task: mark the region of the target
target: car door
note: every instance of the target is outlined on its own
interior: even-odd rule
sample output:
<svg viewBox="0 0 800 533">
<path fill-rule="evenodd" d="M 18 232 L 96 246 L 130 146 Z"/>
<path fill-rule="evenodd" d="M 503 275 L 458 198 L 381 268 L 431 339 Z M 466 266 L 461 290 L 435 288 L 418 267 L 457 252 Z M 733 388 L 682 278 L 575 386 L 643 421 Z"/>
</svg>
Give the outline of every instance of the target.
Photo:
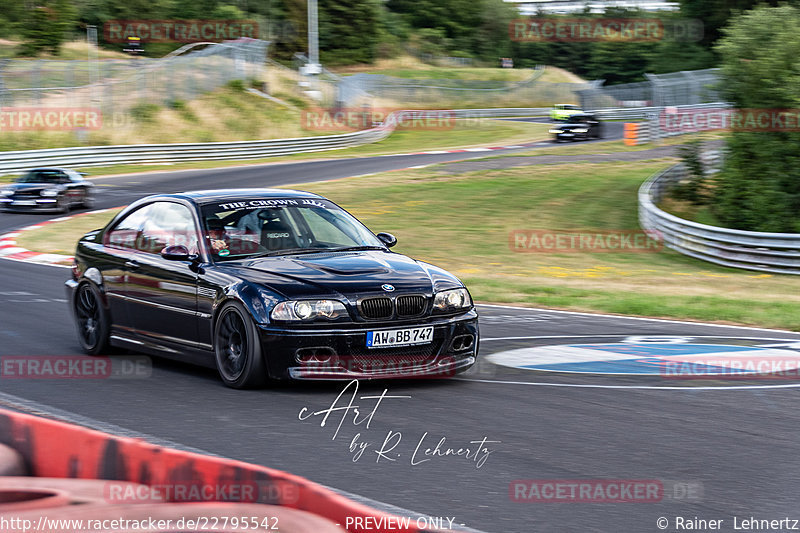
<svg viewBox="0 0 800 533">
<path fill-rule="evenodd" d="M 195 252 L 198 248 L 198 228 L 192 209 L 180 203 L 165 201 L 151 203 L 137 240 L 136 252 L 128 263 L 129 270 L 126 287 L 128 304 L 137 334 L 159 342 L 180 343 L 196 347 L 198 330 L 197 317 L 197 286 L 198 276 L 189 261 L 173 261 L 162 258 L 160 254 L 165 247 L 180 244 Z"/>
<path fill-rule="evenodd" d="M 139 239 L 141 229 L 149 214 L 152 204 L 147 204 L 131 212 L 114 224 L 103 236 L 102 258 L 96 262 L 101 272 L 104 288 L 111 314 L 112 329 L 117 333 L 128 335 L 135 333 L 133 318 L 130 312 L 128 299 L 127 286 L 130 267 L 136 255 L 136 246 Z"/>
</svg>

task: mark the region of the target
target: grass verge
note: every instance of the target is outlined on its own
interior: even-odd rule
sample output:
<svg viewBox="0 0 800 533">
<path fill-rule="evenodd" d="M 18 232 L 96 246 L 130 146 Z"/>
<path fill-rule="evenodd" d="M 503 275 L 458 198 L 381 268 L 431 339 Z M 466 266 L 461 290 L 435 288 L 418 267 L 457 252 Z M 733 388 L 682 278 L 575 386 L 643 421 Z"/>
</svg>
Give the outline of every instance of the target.
<svg viewBox="0 0 800 533">
<path fill-rule="evenodd" d="M 302 185 L 303 189 L 326 195 L 350 210 L 375 231 L 390 231 L 400 238 L 396 250 L 454 271 L 467 283 L 476 301 L 543 306 L 564 309 L 720 322 L 800 330 L 800 280 L 794 277 L 764 274 L 719 267 L 683 256 L 668 249 L 652 253 L 518 253 L 509 248 L 509 231 L 516 229 L 566 229 L 629 230 L 637 228 L 636 192 L 643 179 L 675 161 L 666 159 L 636 162 L 576 163 L 447 174 L 434 167 Z M 18 241 L 26 247 L 54 253 L 73 246 L 80 233 L 101 225 L 108 214 L 85 223 L 80 218 L 23 234 Z"/>
</svg>

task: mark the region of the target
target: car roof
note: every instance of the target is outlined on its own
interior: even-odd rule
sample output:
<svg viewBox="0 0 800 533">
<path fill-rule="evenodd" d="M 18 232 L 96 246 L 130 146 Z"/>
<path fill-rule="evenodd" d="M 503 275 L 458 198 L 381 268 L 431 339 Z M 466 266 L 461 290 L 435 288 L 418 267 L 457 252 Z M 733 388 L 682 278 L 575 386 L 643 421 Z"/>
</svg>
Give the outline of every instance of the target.
<svg viewBox="0 0 800 533">
<path fill-rule="evenodd" d="M 198 204 L 202 204 L 233 200 L 237 200 L 257 198 L 323 198 L 319 195 L 304 191 L 285 189 L 263 188 L 239 188 L 235 189 L 220 189 L 189 191 L 172 194 L 157 195 L 150 198 L 163 197 L 182 198 Z"/>
</svg>

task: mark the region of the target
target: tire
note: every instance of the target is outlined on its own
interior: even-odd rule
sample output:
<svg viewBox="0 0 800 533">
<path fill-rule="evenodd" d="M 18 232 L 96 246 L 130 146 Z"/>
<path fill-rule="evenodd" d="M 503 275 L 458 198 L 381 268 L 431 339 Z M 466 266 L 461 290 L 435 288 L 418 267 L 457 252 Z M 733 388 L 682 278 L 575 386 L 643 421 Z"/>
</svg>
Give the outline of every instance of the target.
<svg viewBox="0 0 800 533">
<path fill-rule="evenodd" d="M 267 371 L 255 326 L 250 316 L 241 305 L 235 302 L 227 302 L 222 308 L 218 315 L 214 329 L 214 340 L 215 362 L 221 379 L 227 386 L 238 389 L 253 388 L 263 386 L 267 381 Z"/>
<path fill-rule="evenodd" d="M 79 284 L 74 297 L 73 308 L 79 339 L 84 350 L 88 355 L 97 355 L 105 352 L 109 349 L 110 326 L 109 314 L 103 305 L 100 292 L 90 281 Z"/>
<path fill-rule="evenodd" d="M 68 201 L 65 196 L 58 196 L 56 202 L 56 208 L 57 212 L 61 214 L 65 214 L 69 212 L 70 206 Z"/>
<path fill-rule="evenodd" d="M 95 202 L 94 197 L 91 191 L 87 190 L 84 192 L 84 196 L 81 206 L 86 209 L 90 209 L 94 207 Z"/>
</svg>

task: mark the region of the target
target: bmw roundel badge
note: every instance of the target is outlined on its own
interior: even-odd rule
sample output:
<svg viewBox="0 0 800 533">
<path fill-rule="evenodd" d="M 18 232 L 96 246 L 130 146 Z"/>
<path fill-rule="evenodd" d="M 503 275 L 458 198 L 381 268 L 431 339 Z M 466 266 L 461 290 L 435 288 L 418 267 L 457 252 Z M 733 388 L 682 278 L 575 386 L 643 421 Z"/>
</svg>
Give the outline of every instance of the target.
<svg viewBox="0 0 800 533">
<path fill-rule="evenodd" d="M 381 287 L 384 291 L 389 292 L 393 292 L 395 289 L 396 288 L 392 285 L 388 284 L 383 284 Z"/>
</svg>

